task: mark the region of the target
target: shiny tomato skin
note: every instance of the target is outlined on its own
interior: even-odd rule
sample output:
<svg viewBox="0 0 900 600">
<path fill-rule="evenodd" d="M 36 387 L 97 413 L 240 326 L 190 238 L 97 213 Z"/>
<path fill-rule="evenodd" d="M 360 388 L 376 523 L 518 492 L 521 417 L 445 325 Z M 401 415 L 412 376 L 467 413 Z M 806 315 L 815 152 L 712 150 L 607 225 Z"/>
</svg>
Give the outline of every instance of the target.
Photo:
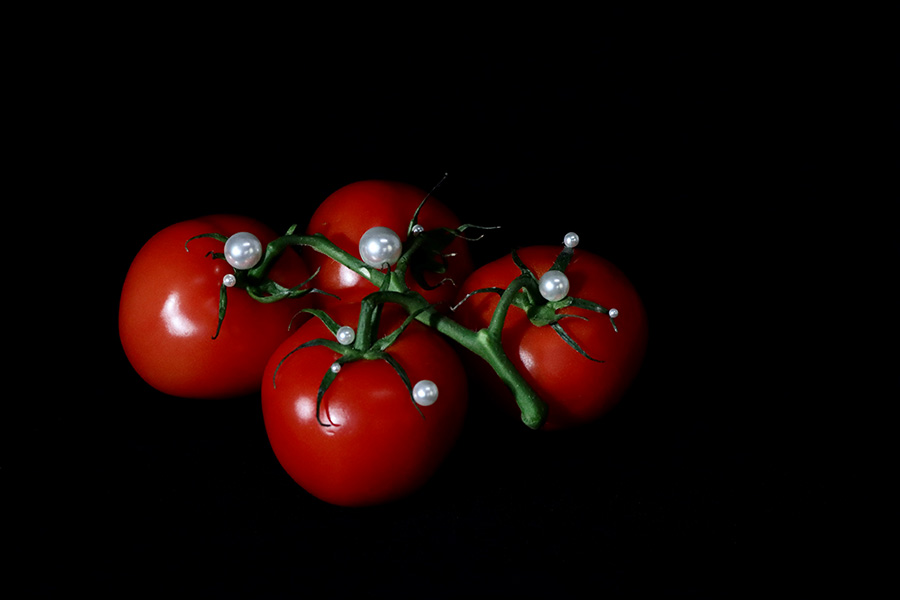
<svg viewBox="0 0 900 600">
<path fill-rule="evenodd" d="M 561 325 L 589 355 L 605 362 L 593 362 L 579 354 L 565 342 L 548 326 L 539 327 L 532 324 L 523 311 L 515 307 L 510 308 L 502 333 L 502 343 L 505 351 L 518 370 L 548 406 L 548 418 L 542 430 L 565 429 L 592 422 L 606 413 L 619 401 L 638 373 L 646 352 L 648 337 L 648 323 L 646 311 L 637 291 L 621 270 L 607 260 L 583 250 L 576 249 L 574 257 L 565 272 L 570 282 L 570 295 L 595 302 L 609 309 L 616 308 L 619 312 L 616 322 L 618 332 L 614 331 L 606 315 L 571 307 L 559 311 L 583 316 L 589 319 L 564 318 Z M 460 289 L 460 299 L 473 290 L 489 287 L 504 288 L 521 272 L 510 257 L 504 257 L 481 267 L 473 273 Z M 469 298 L 454 313 L 462 324 L 474 329 L 486 327 L 498 300 L 498 294 L 482 293 Z M 535 246 L 518 250 L 518 255 L 538 278 L 551 267 L 561 248 L 556 246 Z M 505 408 L 518 414 L 511 394 L 495 375 L 479 362 L 474 364 L 478 377 Z"/>
<path fill-rule="evenodd" d="M 427 194 L 423 189 L 402 182 L 379 180 L 365 180 L 349 184 L 335 191 L 323 201 L 312 215 L 307 230 L 308 234 L 321 233 L 342 249 L 359 258 L 359 240 L 366 231 L 375 226 L 389 227 L 406 242 L 409 224 L 417 208 Z M 320 253 L 310 252 L 304 255 L 312 272 L 320 268 L 314 286 L 339 297 L 340 301 L 322 294 L 315 297 L 318 306 L 327 307 L 342 303 L 357 302 L 376 289 L 369 281 Z M 458 286 L 472 272 L 473 266 L 470 252 L 465 240 L 457 238 L 446 248 L 448 269 L 446 274 L 428 273 L 425 279 L 431 287 L 448 277 Z M 435 197 L 430 196 L 418 216 L 418 223 L 427 229 L 459 227 L 461 223 L 455 214 Z M 406 284 L 439 308 L 450 306 L 456 294 L 456 287 L 450 282 L 433 289 L 422 288 L 414 279 L 411 273 L 407 273 Z"/>
<path fill-rule="evenodd" d="M 233 215 L 211 215 L 170 225 L 157 233 L 141 248 L 129 268 L 122 289 L 119 310 L 119 332 L 124 351 L 135 370 L 150 385 L 162 392 L 177 397 L 210 399 L 234 397 L 257 392 L 263 369 L 274 348 L 290 335 L 289 326 L 292 318 L 302 307 L 310 305 L 308 297 L 263 304 L 252 299 L 244 291 L 235 288 L 228 290 L 227 312 L 219 336 L 214 340 L 218 318 L 220 290 L 224 274 L 235 272 L 225 261 L 207 256 L 208 251 L 223 252 L 223 243 L 210 238 L 195 239 L 185 247 L 187 239 L 199 234 L 218 233 L 227 236 L 243 231 L 255 234 L 264 246 L 278 235 L 267 226 L 249 217 Z M 298 285 L 308 279 L 308 269 L 298 253 L 291 248 L 279 258 L 271 273 L 273 279 L 286 286 Z"/>
<path fill-rule="evenodd" d="M 397 372 L 383 360 L 363 360 L 345 364 L 323 397 L 319 417 L 326 427 L 316 419 L 316 395 L 323 377 L 338 356 L 334 351 L 321 347 L 304 348 L 292 354 L 273 375 L 285 355 L 302 343 L 317 338 L 334 339 L 318 319 L 311 319 L 273 353 L 263 378 L 262 405 L 265 426 L 273 452 L 288 475 L 305 490 L 322 501 L 341 506 L 372 506 L 397 500 L 421 488 L 439 467 L 459 436 L 467 407 L 467 380 L 463 365 L 453 349 L 439 334 L 419 323 L 413 323 L 387 351 L 403 366 L 413 385 L 424 378 L 436 383 L 439 390 L 438 400 L 430 406 L 419 406 L 421 416 Z M 342 305 L 328 311 L 340 323 L 356 327 L 358 305 Z M 404 314 L 387 307 L 381 325 L 384 333 L 401 322 Z"/>
</svg>

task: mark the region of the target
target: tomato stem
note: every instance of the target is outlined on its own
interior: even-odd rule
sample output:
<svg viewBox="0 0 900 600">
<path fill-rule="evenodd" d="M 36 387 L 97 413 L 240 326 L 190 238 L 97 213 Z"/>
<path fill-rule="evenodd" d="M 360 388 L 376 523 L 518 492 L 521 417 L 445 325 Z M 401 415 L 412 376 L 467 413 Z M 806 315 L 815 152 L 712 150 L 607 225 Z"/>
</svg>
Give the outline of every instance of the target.
<svg viewBox="0 0 900 600">
<path fill-rule="evenodd" d="M 329 257 L 370 281 L 378 287 L 382 286 L 385 274 L 369 266 L 360 259 L 348 253 L 320 234 L 306 235 L 289 234 L 280 237 L 270 242 L 260 263 L 250 271 L 252 277 L 265 278 L 279 256 L 290 246 L 306 246 Z"/>
<path fill-rule="evenodd" d="M 303 235 L 289 233 L 269 243 L 261 262 L 250 271 L 249 275 L 254 278 L 264 279 L 276 259 L 290 246 L 304 246 L 331 258 L 366 279 L 379 288 L 382 301 L 389 301 L 400 305 L 415 319 L 436 330 L 486 361 L 513 393 L 521 412 L 522 421 L 532 429 L 539 429 L 546 420 L 547 406 L 531 388 L 506 355 L 501 343 L 500 334 L 507 309 L 514 301 L 518 291 L 526 284 L 525 275 L 517 279 L 503 294 L 503 308 L 496 313 L 490 326 L 486 330 L 474 331 L 460 324 L 450 317 L 434 309 L 421 294 L 412 291 L 406 286 L 404 274 L 413 254 L 427 242 L 420 234 L 413 239 L 398 262 L 394 273 L 382 272 L 367 265 L 361 260 L 340 248 L 321 234 Z M 365 345 L 372 333 L 366 329 L 366 319 L 360 319 L 358 336 L 362 338 L 359 343 Z"/>
</svg>

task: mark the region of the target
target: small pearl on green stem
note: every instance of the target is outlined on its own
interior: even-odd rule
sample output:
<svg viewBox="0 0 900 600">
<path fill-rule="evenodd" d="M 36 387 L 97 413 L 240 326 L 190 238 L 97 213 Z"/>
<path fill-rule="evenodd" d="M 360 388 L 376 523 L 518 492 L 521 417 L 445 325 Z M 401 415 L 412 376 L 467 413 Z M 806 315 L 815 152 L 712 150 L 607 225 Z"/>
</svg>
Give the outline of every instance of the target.
<svg viewBox="0 0 900 600">
<path fill-rule="evenodd" d="M 570 286 L 568 278 L 563 272 L 556 270 L 549 270 L 540 278 L 539 285 L 539 289 L 542 296 L 549 301 L 556 301 L 561 300 L 568 295 Z"/>
<path fill-rule="evenodd" d="M 417 382 L 413 388 L 413 397 L 416 403 L 422 406 L 430 406 L 438 399 L 438 389 L 436 384 L 429 380 L 422 380 Z"/>
<path fill-rule="evenodd" d="M 367 265 L 377 268 L 394 265 L 399 259 L 402 253 L 402 243 L 398 235 L 388 227 L 373 227 L 365 232 L 360 239 L 359 244 L 360 257 Z"/>
<path fill-rule="evenodd" d="M 244 270 L 250 269 L 258 264 L 262 257 L 263 251 L 262 245 L 259 239 L 251 233 L 247 232 L 241 232 L 233 235 L 226 240 L 224 248 L 224 253 L 226 261 L 233 267 L 237 269 Z"/>
<path fill-rule="evenodd" d="M 355 332 L 352 327 L 348 326 L 342 326 L 337 330 L 336 335 L 337 340 L 340 344 L 344 345 L 348 345 L 352 344 L 355 339 Z"/>
</svg>

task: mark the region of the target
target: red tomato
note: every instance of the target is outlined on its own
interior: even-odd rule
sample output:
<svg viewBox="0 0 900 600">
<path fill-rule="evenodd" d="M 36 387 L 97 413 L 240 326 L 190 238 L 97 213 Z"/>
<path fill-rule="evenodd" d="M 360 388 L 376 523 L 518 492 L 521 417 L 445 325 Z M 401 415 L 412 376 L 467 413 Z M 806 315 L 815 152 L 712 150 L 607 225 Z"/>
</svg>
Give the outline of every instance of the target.
<svg viewBox="0 0 900 600">
<path fill-rule="evenodd" d="M 550 326 L 534 326 L 522 309 L 510 307 L 502 333 L 502 343 L 505 351 L 517 369 L 548 406 L 548 417 L 543 429 L 560 429 L 590 422 L 604 414 L 619 400 L 636 376 L 645 354 L 648 332 L 647 317 L 641 300 L 631 283 L 619 269 L 601 257 L 577 249 L 565 272 L 570 284 L 569 295 L 598 303 L 608 309 L 616 308 L 620 313 L 615 320 L 618 332 L 614 330 L 607 315 L 573 307 L 563 308 L 558 312 L 580 315 L 588 318 L 563 318 L 561 326 L 588 355 L 602 362 L 595 362 L 581 355 L 561 338 Z M 474 290 L 493 287 L 506 288 L 521 272 L 510 256 L 483 266 L 472 274 L 460 291 L 460 299 Z M 474 330 L 488 325 L 499 298 L 495 293 L 479 293 L 468 298 L 454 313 L 459 322 Z M 562 247 L 539 246 L 520 249 L 517 254 L 538 279 L 550 268 Z M 511 394 L 495 375 L 480 363 L 475 363 L 480 378 L 505 407 L 516 410 Z"/>
<path fill-rule="evenodd" d="M 307 229 L 308 234 L 321 233 L 343 250 L 359 258 L 359 240 L 366 231 L 377 226 L 386 227 L 392 230 L 405 242 L 409 225 L 418 207 L 427 194 L 424 190 L 405 183 L 377 180 L 368 180 L 349 184 L 339 189 L 326 198 L 313 214 Z M 322 307 L 333 306 L 341 302 L 348 303 L 357 302 L 376 289 L 370 282 L 340 264 L 317 252 L 309 252 L 304 254 L 311 271 L 320 270 L 314 281 L 315 287 L 337 296 L 340 300 L 317 294 L 315 302 Z M 431 303 L 438 306 L 449 307 L 456 295 L 456 287 L 451 283 L 438 285 L 447 277 L 457 285 L 461 284 L 473 269 L 471 256 L 465 239 L 455 238 L 444 251 L 452 255 L 446 259 L 447 273 L 426 273 L 427 286 L 423 287 L 416 282 L 411 272 L 407 272 L 406 282 L 410 288 L 420 293 Z M 461 224 L 457 217 L 443 204 L 433 196 L 428 198 L 418 216 L 418 223 L 427 229 L 458 228 Z"/>
<path fill-rule="evenodd" d="M 435 382 L 439 393 L 436 402 L 425 407 L 414 404 L 409 391 L 396 371 L 384 360 L 361 360 L 345 364 L 324 394 L 317 414 L 317 393 L 323 378 L 340 354 L 323 346 L 307 347 L 285 357 L 300 344 L 319 338 L 336 339 L 319 319 L 311 319 L 274 352 L 263 376 L 262 403 L 265 425 L 274 454 L 287 473 L 310 494 L 334 505 L 357 506 L 380 504 L 406 496 L 422 486 L 438 468 L 459 436 L 467 406 L 467 379 L 461 361 L 449 344 L 435 331 L 417 322 L 413 322 L 386 351 L 399 362 L 414 386 L 420 379 Z M 359 305 L 343 305 L 327 311 L 340 324 L 356 328 Z M 394 305 L 386 305 L 379 328 L 382 335 L 397 327 L 406 315 Z"/>
<path fill-rule="evenodd" d="M 278 235 L 262 223 L 242 216 L 215 215 L 174 224 L 157 233 L 142 248 L 133 261 L 124 281 L 119 310 L 119 332 L 125 353 L 138 374 L 149 384 L 164 393 L 180 397 L 207 398 L 233 397 L 258 391 L 263 368 L 275 347 L 290 335 L 289 326 L 292 318 L 301 308 L 310 304 L 308 297 L 263 304 L 250 298 L 245 291 L 235 288 L 228 290 L 227 312 L 218 337 L 214 339 L 218 322 L 220 291 L 224 275 L 235 271 L 226 261 L 207 256 L 208 251 L 223 252 L 223 243 L 209 237 L 192 240 L 185 249 L 186 240 L 198 234 L 217 233 L 227 236 L 244 231 L 255 234 L 264 246 Z M 287 287 L 303 283 L 308 277 L 308 269 L 298 253 L 290 249 L 280 257 L 270 273 L 272 279 Z"/>
</svg>

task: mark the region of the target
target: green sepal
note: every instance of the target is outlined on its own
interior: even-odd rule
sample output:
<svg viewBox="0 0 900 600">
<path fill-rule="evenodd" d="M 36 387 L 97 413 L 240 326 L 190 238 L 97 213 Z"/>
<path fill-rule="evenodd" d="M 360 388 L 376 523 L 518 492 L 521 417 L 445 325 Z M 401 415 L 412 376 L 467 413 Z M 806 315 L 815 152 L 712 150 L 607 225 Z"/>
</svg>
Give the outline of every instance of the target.
<svg viewBox="0 0 900 600">
<path fill-rule="evenodd" d="M 608 309 L 597 303 L 584 299 L 572 297 L 569 305 L 572 306 L 589 310 L 603 314 L 609 315 L 609 309 Z M 615 332 L 618 332 L 617 326 L 614 318 L 610 316 L 609 319 L 612 326 Z"/>
<path fill-rule="evenodd" d="M 565 271 L 574 255 L 574 249 L 566 246 L 559 254 L 549 270 Z"/>
<path fill-rule="evenodd" d="M 403 305 L 407 295 L 403 292 L 387 290 L 380 290 L 366 295 L 361 302 L 365 303 L 369 303 L 373 305 L 383 305 L 387 303 L 395 303 Z"/>
<path fill-rule="evenodd" d="M 204 234 L 199 234 L 191 237 L 186 240 L 185 245 L 185 250 L 189 252 L 188 245 L 193 240 L 201 238 L 212 238 L 222 242 L 227 242 L 228 237 L 218 233 L 206 233 Z"/>
<path fill-rule="evenodd" d="M 535 274 L 526 266 L 514 249 L 512 252 L 512 258 L 514 262 L 520 269 L 521 273 L 520 277 L 514 280 L 520 288 L 522 294 L 516 297 L 514 304 L 528 313 L 534 306 L 546 304 L 547 302 L 540 294 L 538 287 L 539 281 Z"/>
<path fill-rule="evenodd" d="M 532 279 L 536 282 L 538 281 L 537 278 L 527 265 L 526 266 L 519 256 L 517 251 L 513 250 L 511 253 L 511 257 L 514 263 L 518 266 L 520 270 L 523 275 L 530 275 Z"/>
<path fill-rule="evenodd" d="M 340 326 L 334 319 L 323 310 L 312 308 L 303 308 L 292 318 L 291 323 L 292 324 L 294 319 L 301 314 L 310 314 L 317 318 L 335 335 L 340 327 Z"/>
<path fill-rule="evenodd" d="M 579 345 L 562 327 L 559 321 L 556 321 L 549 326 L 571 347 L 583 356 L 594 362 L 605 362 L 605 361 L 593 358 L 585 351 Z M 574 315 L 566 315 L 569 316 L 576 316 Z"/>
<path fill-rule="evenodd" d="M 213 340 L 217 339 L 221 329 L 221 327 L 225 317 L 227 306 L 227 287 L 223 283 L 220 287 L 220 293 L 218 313 L 218 319 L 216 331 L 212 338 Z"/>
<path fill-rule="evenodd" d="M 272 281 L 269 281 L 259 285 L 248 285 L 244 287 L 246 291 L 255 301 L 266 304 L 272 303 L 291 298 L 298 298 L 317 291 L 313 288 L 303 288 L 302 284 L 292 288 L 286 288 Z"/>
<path fill-rule="evenodd" d="M 316 419 L 320 426 L 327 427 L 332 426 L 323 422 L 320 416 L 322 401 L 325 393 L 336 378 L 339 373 L 332 371 L 331 364 L 323 377 L 317 392 L 316 409 Z M 332 365 L 337 364 L 342 365 L 355 359 L 347 356 L 341 356 Z"/>
<path fill-rule="evenodd" d="M 258 284 L 249 285 L 251 284 L 241 285 L 254 300 L 263 303 L 273 303 L 285 299 L 302 297 L 310 293 L 317 293 L 337 298 L 335 295 L 318 289 L 305 287 L 319 274 L 319 268 L 315 273 L 299 284 L 290 288 L 285 287 L 270 279 L 267 279 Z M 236 270 L 236 274 L 240 283 L 242 275 L 248 272 Z"/>
<path fill-rule="evenodd" d="M 448 173 L 444 173 L 443 177 L 441 178 L 423 198 L 417 207 L 408 225 L 407 236 L 408 238 L 412 233 L 412 231 L 418 221 L 418 215 L 428 199 L 437 188 L 446 180 Z"/>
<path fill-rule="evenodd" d="M 281 367 L 289 357 L 300 350 L 311 347 L 323 346 L 339 354 L 345 354 L 347 349 L 336 341 L 319 338 L 305 342 L 296 347 L 285 355 L 279 362 L 274 371 L 272 379 L 273 388 L 276 388 L 275 380 Z"/>
<path fill-rule="evenodd" d="M 480 241 L 484 236 L 484 234 L 472 237 L 462 235 L 463 232 L 471 228 L 485 230 L 489 230 L 500 229 L 500 226 L 485 226 L 470 224 L 464 224 L 452 231 L 454 235 L 467 241 Z"/>
<path fill-rule="evenodd" d="M 381 352 L 377 356 L 392 366 L 403 382 L 408 392 L 413 405 L 421 417 L 424 419 L 424 415 L 416 403 L 413 395 L 411 382 L 406 372 L 395 358 L 386 352 Z"/>
</svg>

